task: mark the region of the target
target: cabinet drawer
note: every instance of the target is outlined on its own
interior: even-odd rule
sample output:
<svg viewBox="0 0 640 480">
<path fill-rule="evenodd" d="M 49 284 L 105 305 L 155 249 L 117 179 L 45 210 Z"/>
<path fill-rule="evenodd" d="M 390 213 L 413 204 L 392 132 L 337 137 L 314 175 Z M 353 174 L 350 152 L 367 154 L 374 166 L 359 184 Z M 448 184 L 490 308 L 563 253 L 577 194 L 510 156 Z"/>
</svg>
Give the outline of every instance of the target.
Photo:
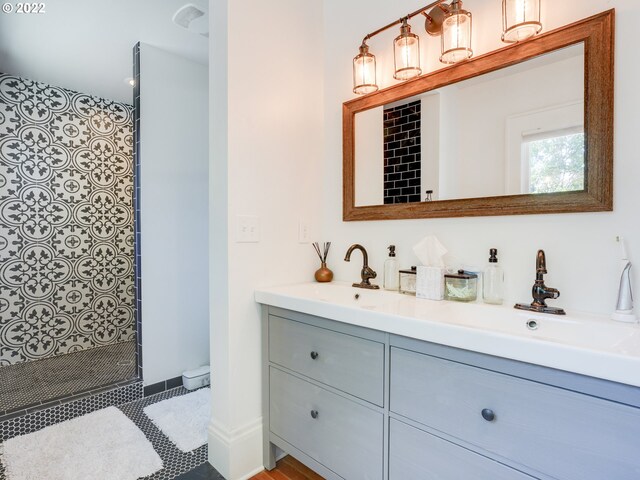
<svg viewBox="0 0 640 480">
<path fill-rule="evenodd" d="M 269 360 L 318 381 L 383 407 L 384 344 L 274 316 L 269 316 Z"/>
<path fill-rule="evenodd" d="M 349 480 L 381 480 L 383 471 L 383 415 L 368 408 L 281 371 L 271 366 L 270 371 L 270 431 L 296 447 L 337 474 Z"/>
<path fill-rule="evenodd" d="M 488 451 L 559 479 L 592 480 L 606 479 L 627 480 L 640 478 L 640 449 L 636 440 L 640 437 L 640 411 L 634 408 L 557 388 L 397 348 L 391 348 L 391 379 L 390 408 L 394 412 L 478 446 Z M 483 409 L 491 409 L 496 416 L 491 422 L 482 417 Z"/>
<path fill-rule="evenodd" d="M 531 477 L 466 449 L 396 420 L 390 419 L 390 435 L 389 480 L 439 480 L 462 479 L 519 480 L 533 480 Z"/>
</svg>

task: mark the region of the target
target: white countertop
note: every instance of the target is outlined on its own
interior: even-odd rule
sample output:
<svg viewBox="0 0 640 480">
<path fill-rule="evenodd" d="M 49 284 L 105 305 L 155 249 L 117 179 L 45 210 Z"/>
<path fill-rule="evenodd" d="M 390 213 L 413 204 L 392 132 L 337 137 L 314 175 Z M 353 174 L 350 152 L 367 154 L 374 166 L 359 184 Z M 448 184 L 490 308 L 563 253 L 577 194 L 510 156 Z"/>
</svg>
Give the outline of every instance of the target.
<svg viewBox="0 0 640 480">
<path fill-rule="evenodd" d="M 334 282 L 326 284 L 309 283 L 259 289 L 255 293 L 255 300 L 259 303 L 296 311 L 355 325 L 440 344 L 549 367 L 640 387 L 640 325 L 614 322 L 605 316 L 584 313 L 568 312 L 566 317 L 515 310 L 511 305 L 496 306 L 479 303 L 466 303 L 427 300 L 392 292 L 355 288 L 346 283 Z M 531 319 L 537 321 L 537 330 L 531 330 L 526 326 Z"/>
</svg>

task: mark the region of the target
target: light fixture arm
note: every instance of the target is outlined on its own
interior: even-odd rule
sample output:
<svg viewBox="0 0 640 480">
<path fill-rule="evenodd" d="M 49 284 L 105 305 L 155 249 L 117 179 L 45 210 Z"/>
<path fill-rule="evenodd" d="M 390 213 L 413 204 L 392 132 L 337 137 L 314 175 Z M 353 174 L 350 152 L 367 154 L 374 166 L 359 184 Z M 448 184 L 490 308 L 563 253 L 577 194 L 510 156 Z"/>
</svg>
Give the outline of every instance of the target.
<svg viewBox="0 0 640 480">
<path fill-rule="evenodd" d="M 432 36 L 438 36 L 442 34 L 442 28 L 444 20 L 449 14 L 453 14 L 462 11 L 462 0 L 452 0 L 450 4 L 441 3 L 437 5 L 428 13 L 422 12 L 426 19 L 425 24 L 425 29 L 428 34 Z"/>
<path fill-rule="evenodd" d="M 411 13 L 376 30 L 366 35 L 363 39 L 363 43 L 382 32 L 397 25 L 401 24 L 406 21 L 418 15 L 423 14 L 434 7 L 439 6 L 445 2 L 445 0 L 437 0 Z"/>
<path fill-rule="evenodd" d="M 447 14 L 451 11 L 450 9 L 454 2 L 450 5 L 440 3 L 434 7 L 428 14 L 425 9 L 422 13 L 429 22 L 437 21 L 433 14 L 435 13 L 434 11 L 437 7 L 438 18 L 443 14 Z"/>
</svg>

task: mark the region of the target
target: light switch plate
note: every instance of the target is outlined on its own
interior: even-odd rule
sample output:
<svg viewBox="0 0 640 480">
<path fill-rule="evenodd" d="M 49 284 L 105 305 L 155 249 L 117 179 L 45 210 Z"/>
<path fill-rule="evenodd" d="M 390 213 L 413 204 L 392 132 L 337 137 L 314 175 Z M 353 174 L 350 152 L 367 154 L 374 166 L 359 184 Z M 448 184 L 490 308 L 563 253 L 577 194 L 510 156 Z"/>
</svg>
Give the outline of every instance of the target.
<svg viewBox="0 0 640 480">
<path fill-rule="evenodd" d="M 256 243 L 260 242 L 260 220 L 258 216 L 239 215 L 237 217 L 237 221 L 236 242 L 241 243 Z"/>
<path fill-rule="evenodd" d="M 299 222 L 298 239 L 299 243 L 303 244 L 310 243 L 309 235 L 309 226 L 308 222 L 301 220 Z"/>
</svg>

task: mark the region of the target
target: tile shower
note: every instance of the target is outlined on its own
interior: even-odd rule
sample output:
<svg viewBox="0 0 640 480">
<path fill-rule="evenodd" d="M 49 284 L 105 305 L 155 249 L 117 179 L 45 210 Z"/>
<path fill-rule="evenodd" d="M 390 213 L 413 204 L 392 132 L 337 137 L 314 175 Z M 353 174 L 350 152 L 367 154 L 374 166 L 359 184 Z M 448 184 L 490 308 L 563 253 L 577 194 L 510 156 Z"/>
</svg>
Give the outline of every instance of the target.
<svg viewBox="0 0 640 480">
<path fill-rule="evenodd" d="M 131 106 L 10 75 L 0 74 L 0 415 L 55 399 L 137 378 L 134 267 L 133 156 L 133 114 Z"/>
</svg>

